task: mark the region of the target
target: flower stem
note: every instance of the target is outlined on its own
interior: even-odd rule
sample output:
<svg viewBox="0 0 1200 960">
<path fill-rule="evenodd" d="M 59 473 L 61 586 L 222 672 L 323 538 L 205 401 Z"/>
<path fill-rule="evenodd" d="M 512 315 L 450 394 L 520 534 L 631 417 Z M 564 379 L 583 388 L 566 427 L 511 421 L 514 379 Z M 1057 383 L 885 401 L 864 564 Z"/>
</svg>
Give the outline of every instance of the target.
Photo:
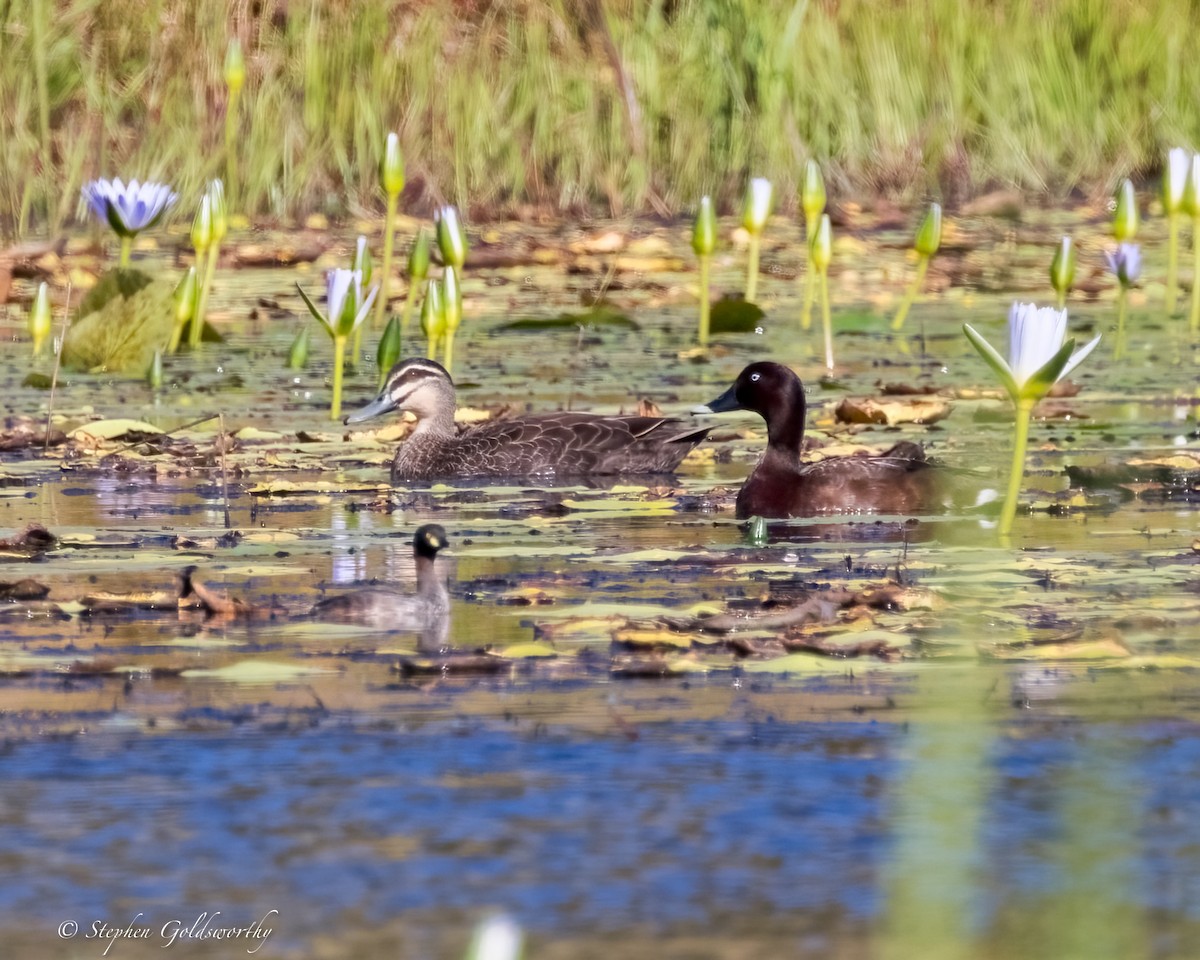
<svg viewBox="0 0 1200 960">
<path fill-rule="evenodd" d="M 444 336 L 444 350 L 443 365 L 448 373 L 452 373 L 455 331 L 449 329 Z"/>
<path fill-rule="evenodd" d="M 214 244 L 204 255 L 205 259 L 203 277 L 195 311 L 189 333 L 189 346 L 193 349 L 199 348 L 207 312 L 208 301 L 216 269 L 219 252 L 218 245 Z"/>
<path fill-rule="evenodd" d="M 1176 309 L 1178 276 L 1179 217 L 1177 213 L 1168 214 L 1169 239 L 1168 244 L 1168 270 L 1165 307 L 1167 315 L 1172 315 Z"/>
<path fill-rule="evenodd" d="M 895 332 L 901 329 L 912 306 L 922 289 L 930 257 L 922 254 L 918 256 L 918 265 L 912 282 L 909 287 L 893 321 L 891 328 Z"/>
<path fill-rule="evenodd" d="M 1190 330 L 1193 336 L 1200 332 L 1200 217 L 1193 219 L 1193 229 L 1192 238 L 1194 262 L 1191 297 Z"/>
<path fill-rule="evenodd" d="M 224 129 L 225 149 L 225 169 L 228 204 L 229 210 L 237 210 L 236 205 L 238 201 L 238 170 L 235 144 L 239 102 L 241 91 L 239 88 L 230 90 L 226 108 Z"/>
<path fill-rule="evenodd" d="M 346 345 L 346 337 L 342 335 L 334 335 L 334 359 L 332 393 L 332 397 L 330 413 L 330 419 L 336 421 L 340 419 L 343 373 Z"/>
<path fill-rule="evenodd" d="M 833 371 L 834 366 L 830 299 L 829 295 L 827 271 L 821 269 L 819 276 L 822 299 L 822 320 L 825 348 L 825 358 L 827 370 Z"/>
<path fill-rule="evenodd" d="M 130 266 L 133 238 L 132 236 L 122 236 L 120 240 L 120 250 L 118 266 L 122 268 L 126 268 Z"/>
<path fill-rule="evenodd" d="M 999 535 L 1006 538 L 1011 532 L 1023 479 L 1026 452 L 1029 428 L 1033 406 L 1036 401 L 1025 399 L 1017 401 L 1016 410 L 1013 455 L 1010 470 L 1009 484 L 999 523 Z"/>
<path fill-rule="evenodd" d="M 747 271 L 747 278 L 744 299 L 748 302 L 755 302 L 759 269 L 759 257 L 760 237 L 758 233 L 752 233 L 750 237 Z"/>
<path fill-rule="evenodd" d="M 699 276 L 700 296 L 698 336 L 701 348 L 706 348 L 709 339 L 711 302 L 710 297 L 710 256 L 702 254 L 699 258 Z"/>
<path fill-rule="evenodd" d="M 374 328 L 378 329 L 382 324 L 388 298 L 394 242 L 395 223 L 399 194 L 389 193 L 387 197 L 387 206 L 384 231 L 384 249 L 381 270 L 380 286 L 375 306 L 373 324 Z M 406 301 L 406 315 L 409 306 Z"/>
<path fill-rule="evenodd" d="M 1066 299 L 1066 290 L 1058 290 L 1056 293 L 1056 308 L 1060 310 L 1065 309 Z"/>
<path fill-rule="evenodd" d="M 406 337 L 419 287 L 420 283 L 410 281 L 409 287 L 402 312 L 400 324 L 402 339 Z"/>
<path fill-rule="evenodd" d="M 816 226 L 806 218 L 804 251 L 802 255 L 801 273 L 804 290 L 803 309 L 801 315 L 801 329 L 806 332 L 811 328 L 812 316 L 812 308 L 814 300 L 815 289 L 813 275 L 813 268 L 809 249 Z"/>
<path fill-rule="evenodd" d="M 1125 351 L 1125 325 L 1127 310 L 1127 290 L 1122 284 L 1118 296 L 1118 324 L 1114 350 L 1114 360 L 1121 360 Z"/>
</svg>

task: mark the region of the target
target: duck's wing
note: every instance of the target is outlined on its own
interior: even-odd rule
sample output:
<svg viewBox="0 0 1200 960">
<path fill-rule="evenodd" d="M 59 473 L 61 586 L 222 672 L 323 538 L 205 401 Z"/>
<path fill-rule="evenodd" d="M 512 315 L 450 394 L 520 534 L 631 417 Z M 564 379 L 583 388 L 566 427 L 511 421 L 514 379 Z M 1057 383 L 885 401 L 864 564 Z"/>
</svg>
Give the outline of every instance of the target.
<svg viewBox="0 0 1200 960">
<path fill-rule="evenodd" d="M 314 606 L 307 616 L 320 620 L 361 625 L 383 630 L 402 632 L 420 632 L 426 630 L 432 621 L 438 619 L 438 612 L 430 601 L 420 596 L 404 594 L 384 589 L 362 589 L 323 599 Z"/>
</svg>

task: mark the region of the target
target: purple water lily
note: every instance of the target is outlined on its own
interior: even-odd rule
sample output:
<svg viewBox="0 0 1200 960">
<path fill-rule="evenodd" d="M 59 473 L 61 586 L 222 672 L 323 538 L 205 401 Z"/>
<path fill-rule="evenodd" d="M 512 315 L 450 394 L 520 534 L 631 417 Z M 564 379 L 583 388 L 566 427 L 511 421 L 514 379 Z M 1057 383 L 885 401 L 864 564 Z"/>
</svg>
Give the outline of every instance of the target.
<svg viewBox="0 0 1200 960">
<path fill-rule="evenodd" d="M 118 178 L 113 180 L 99 179 L 86 184 L 82 190 L 82 196 L 95 216 L 103 222 L 107 222 L 121 238 L 130 238 L 159 222 L 164 214 L 179 199 L 168 185 L 155 182 L 140 183 L 135 179 L 126 184 Z"/>
<path fill-rule="evenodd" d="M 1127 289 L 1135 284 L 1140 275 L 1140 247 L 1136 244 L 1122 242 L 1115 252 L 1106 251 L 1105 255 L 1109 269 L 1116 276 L 1122 287 Z"/>
</svg>

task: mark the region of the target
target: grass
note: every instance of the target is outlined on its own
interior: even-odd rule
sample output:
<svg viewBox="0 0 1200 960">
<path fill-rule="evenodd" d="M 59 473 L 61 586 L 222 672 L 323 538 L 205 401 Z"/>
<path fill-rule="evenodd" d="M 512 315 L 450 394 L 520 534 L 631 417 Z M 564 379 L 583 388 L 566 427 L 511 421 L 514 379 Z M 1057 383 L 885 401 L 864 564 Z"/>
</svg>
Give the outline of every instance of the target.
<svg viewBox="0 0 1200 960">
<path fill-rule="evenodd" d="M 533 204 L 562 211 L 678 213 L 709 192 L 729 210 L 752 174 L 774 179 L 780 209 L 794 209 L 802 164 L 811 155 L 822 163 L 834 195 L 865 191 L 953 202 L 996 185 L 1055 191 L 1109 189 L 1121 176 L 1155 176 L 1170 145 L 1200 146 L 1200 58 L 1183 56 L 1185 39 L 1200 31 L 1200 8 L 1182 0 L 1146 5 L 1134 0 L 928 0 L 767 0 L 752 5 L 713 0 L 449 0 L 381 4 L 371 0 L 267 0 L 251 7 L 234 0 L 148 0 L 132 18 L 122 5 L 68 0 L 18 0 L 0 6 L 0 110 L 0 227 L 10 234 L 53 226 L 80 212 L 77 189 L 90 176 L 162 177 L 190 196 L 222 173 L 226 97 L 222 68 L 231 34 L 238 35 L 249 73 L 239 110 L 239 206 L 247 213 L 284 219 L 312 211 L 340 214 L 383 209 L 375 174 L 385 132 L 398 129 L 410 173 L 407 207 L 452 202 L 491 214 Z M 43 142 L 43 105 L 50 111 L 50 157 Z M 46 8 L 48 31 L 34 29 Z"/>
</svg>

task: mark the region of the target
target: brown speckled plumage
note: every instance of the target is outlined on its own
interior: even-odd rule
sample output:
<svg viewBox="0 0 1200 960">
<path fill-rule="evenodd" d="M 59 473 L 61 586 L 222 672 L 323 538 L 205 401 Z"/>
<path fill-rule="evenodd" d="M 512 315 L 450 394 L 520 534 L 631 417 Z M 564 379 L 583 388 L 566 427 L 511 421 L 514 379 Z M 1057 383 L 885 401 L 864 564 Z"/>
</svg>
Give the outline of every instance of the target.
<svg viewBox="0 0 1200 960">
<path fill-rule="evenodd" d="M 606 416 L 583 413 L 552 413 L 484 423 L 459 433 L 454 426 L 455 391 L 448 373 L 433 360 L 409 359 L 393 367 L 379 396 L 368 406 L 348 417 L 346 422 L 358 422 L 391 410 L 410 410 L 418 419 L 412 434 L 399 447 L 392 467 L 393 480 L 416 481 L 447 478 L 520 477 L 548 478 L 610 474 L 645 474 L 675 471 L 683 457 L 704 439 L 708 428 L 696 428 L 670 417 Z"/>
<path fill-rule="evenodd" d="M 803 384 L 791 369 L 774 362 L 758 362 L 745 367 L 732 387 L 707 406 L 713 412 L 743 409 L 762 414 L 768 426 L 768 448 L 737 496 L 736 515 L 740 518 L 759 516 L 771 518 L 811 516 L 834 513 L 905 514 L 927 512 L 940 496 L 941 472 L 927 460 L 922 447 L 912 442 L 900 442 L 881 454 L 835 457 L 810 463 L 800 461 L 806 413 Z"/>
</svg>

